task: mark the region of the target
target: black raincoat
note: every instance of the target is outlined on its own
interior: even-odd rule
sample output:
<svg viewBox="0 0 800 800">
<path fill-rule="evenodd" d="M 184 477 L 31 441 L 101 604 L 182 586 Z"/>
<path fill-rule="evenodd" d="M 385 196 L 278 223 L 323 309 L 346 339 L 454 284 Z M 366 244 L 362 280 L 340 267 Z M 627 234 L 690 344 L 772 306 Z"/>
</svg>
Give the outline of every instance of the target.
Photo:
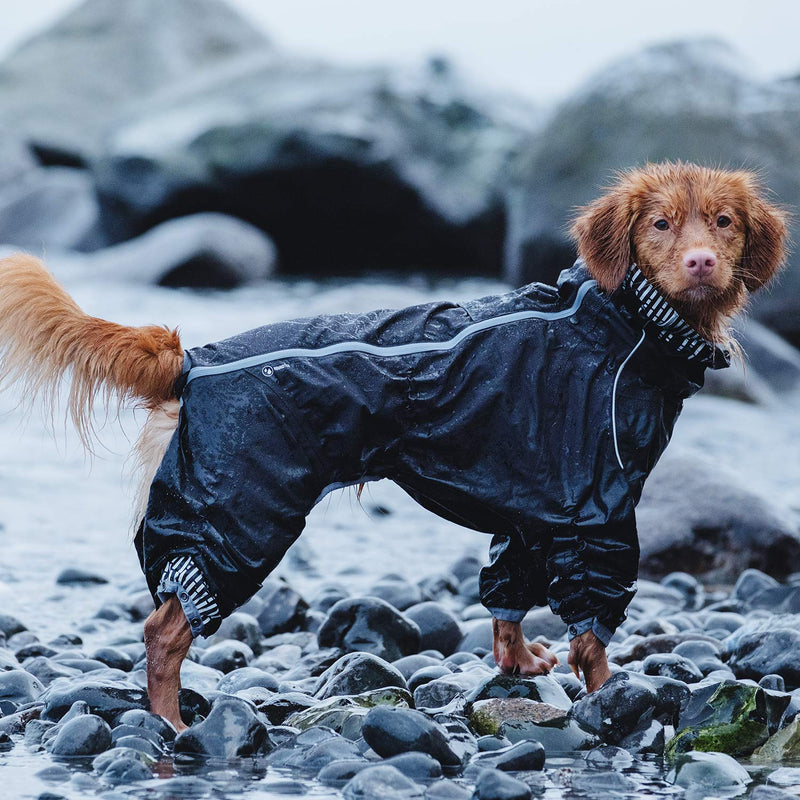
<svg viewBox="0 0 800 800">
<path fill-rule="evenodd" d="M 152 485 L 147 513 L 135 543 L 152 592 L 169 558 L 191 555 L 205 577 L 224 617 L 248 599 L 298 536 L 313 505 L 332 488 L 382 478 L 393 480 L 425 507 L 464 526 L 492 534 L 491 563 L 481 575 L 481 600 L 501 618 L 518 618 L 533 605 L 547 604 L 568 623 L 594 620 L 595 630 L 614 631 L 635 591 L 638 549 L 634 510 L 645 479 L 668 442 L 683 399 L 700 389 L 706 364 L 692 361 L 648 334 L 631 293 L 604 294 L 579 263 L 561 276 L 558 288 L 536 284 L 505 294 L 459 304 L 439 302 L 398 310 L 328 316 L 270 325 L 187 352 L 185 371 L 178 386 L 182 404 L 179 425 Z"/>
</svg>

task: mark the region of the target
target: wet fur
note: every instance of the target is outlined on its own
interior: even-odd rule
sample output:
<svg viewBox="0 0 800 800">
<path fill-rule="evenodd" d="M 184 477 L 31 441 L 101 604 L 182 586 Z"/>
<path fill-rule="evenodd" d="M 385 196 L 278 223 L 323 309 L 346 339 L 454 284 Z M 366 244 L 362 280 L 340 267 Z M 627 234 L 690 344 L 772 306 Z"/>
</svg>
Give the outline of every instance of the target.
<svg viewBox="0 0 800 800">
<path fill-rule="evenodd" d="M 653 164 L 620 175 L 604 195 L 580 210 L 571 228 L 580 256 L 604 290 L 614 292 L 633 261 L 688 322 L 705 338 L 724 345 L 730 342 L 729 319 L 744 308 L 748 294 L 767 284 L 785 261 L 787 237 L 787 213 L 767 200 L 757 176 L 747 171 L 728 171 L 680 163 Z M 684 268 L 683 255 L 692 248 L 706 248 L 717 256 L 717 266 L 707 280 L 698 283 Z M 663 219 L 670 225 L 667 231 L 656 230 L 654 222 Z M 716 221 L 723 215 L 731 220 L 729 227 L 719 227 Z"/>
</svg>

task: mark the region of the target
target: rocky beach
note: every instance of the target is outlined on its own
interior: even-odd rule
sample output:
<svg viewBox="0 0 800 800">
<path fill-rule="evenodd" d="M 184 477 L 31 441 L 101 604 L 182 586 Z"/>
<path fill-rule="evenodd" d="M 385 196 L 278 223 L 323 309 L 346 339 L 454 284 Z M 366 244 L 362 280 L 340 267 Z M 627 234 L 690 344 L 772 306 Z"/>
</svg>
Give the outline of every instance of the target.
<svg viewBox="0 0 800 800">
<path fill-rule="evenodd" d="M 144 414 L 115 408 L 96 420 L 101 445 L 87 456 L 73 430 L 0 393 L 0 776 L 2 797 L 78 800 L 85 798 L 423 798 L 431 800 L 646 796 L 788 798 L 800 792 L 800 262 L 795 254 L 778 284 L 733 324 L 747 359 L 714 375 L 684 409 L 667 452 L 647 482 L 638 514 L 642 566 L 638 593 L 608 650 L 614 676 L 590 696 L 567 666 L 567 627 L 546 608 L 533 610 L 524 621 L 525 634 L 551 646 L 562 662 L 549 676 L 530 679 L 499 675 L 491 654 L 491 620 L 478 601 L 477 578 L 490 538 L 432 516 L 387 482 L 331 494 L 313 510 L 305 532 L 261 590 L 208 640 L 196 640 L 182 674 L 182 714 L 190 728 L 180 735 L 148 711 L 142 629 L 152 605 L 131 546 L 129 452 Z M 657 46 L 608 67 L 555 109 L 484 93 L 466 84 L 447 61 L 435 58 L 415 72 L 385 67 L 343 67 L 288 55 L 252 25 L 217 0 L 89 0 L 0 62 L 0 249 L 40 254 L 87 313 L 124 323 L 176 325 L 190 347 L 274 321 L 315 314 L 397 307 L 443 298 L 458 301 L 508 290 L 528 280 L 552 281 L 574 256 L 563 232 L 572 209 L 594 196 L 615 169 L 664 157 L 755 167 L 787 207 L 800 201 L 800 79 L 761 82 L 747 75 L 726 45 L 694 42 Z"/>
</svg>

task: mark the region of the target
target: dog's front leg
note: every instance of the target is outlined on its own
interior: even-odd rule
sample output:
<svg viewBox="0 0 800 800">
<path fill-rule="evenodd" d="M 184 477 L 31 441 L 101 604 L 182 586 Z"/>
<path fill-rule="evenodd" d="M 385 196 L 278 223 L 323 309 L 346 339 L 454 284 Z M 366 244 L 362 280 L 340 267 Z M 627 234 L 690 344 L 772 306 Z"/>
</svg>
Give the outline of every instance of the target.
<svg viewBox="0 0 800 800">
<path fill-rule="evenodd" d="M 588 631 L 572 639 L 570 643 L 570 650 L 568 658 L 569 665 L 576 676 L 580 679 L 580 672 L 583 672 L 587 692 L 590 693 L 601 687 L 611 676 L 605 647 L 592 631 Z"/>
<path fill-rule="evenodd" d="M 146 649 L 148 694 L 152 712 L 161 716 L 171 723 L 178 732 L 188 727 L 181 720 L 179 708 L 178 694 L 180 687 L 180 669 L 192 643 L 192 634 L 184 612 L 176 596 L 172 595 L 144 621 L 144 641 Z"/>
<path fill-rule="evenodd" d="M 559 663 L 557 657 L 549 650 L 539 643 L 526 643 L 524 637 L 520 623 L 493 619 L 493 654 L 497 665 L 501 672 L 508 674 L 537 675 L 547 674 L 553 667 Z"/>
</svg>

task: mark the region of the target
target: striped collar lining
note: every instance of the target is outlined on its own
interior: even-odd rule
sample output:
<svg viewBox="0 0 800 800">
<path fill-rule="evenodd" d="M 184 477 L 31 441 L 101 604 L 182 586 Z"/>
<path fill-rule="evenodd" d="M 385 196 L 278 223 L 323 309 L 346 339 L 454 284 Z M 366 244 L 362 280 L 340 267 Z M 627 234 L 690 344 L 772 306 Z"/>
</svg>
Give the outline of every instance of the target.
<svg viewBox="0 0 800 800">
<path fill-rule="evenodd" d="M 726 367 L 730 365 L 730 355 L 727 350 L 717 347 L 701 336 L 671 307 L 667 301 L 646 278 L 637 265 L 633 264 L 629 269 L 621 286 L 624 297 L 635 298 L 635 311 L 645 324 L 645 328 L 655 334 L 656 338 L 675 354 L 693 362 L 714 368 Z"/>
</svg>

